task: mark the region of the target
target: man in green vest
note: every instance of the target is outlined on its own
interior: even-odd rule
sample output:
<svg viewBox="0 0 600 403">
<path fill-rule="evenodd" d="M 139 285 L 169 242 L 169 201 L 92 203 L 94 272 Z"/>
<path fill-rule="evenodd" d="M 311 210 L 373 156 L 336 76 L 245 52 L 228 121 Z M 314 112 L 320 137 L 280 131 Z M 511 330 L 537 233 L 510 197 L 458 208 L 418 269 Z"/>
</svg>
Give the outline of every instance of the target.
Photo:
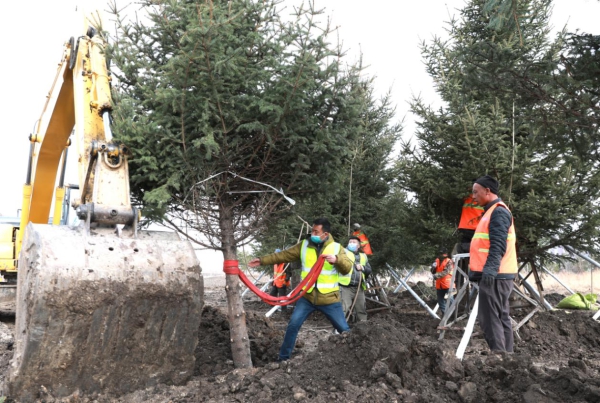
<svg viewBox="0 0 600 403">
<path fill-rule="evenodd" d="M 345 275 L 341 275 L 339 280 L 341 293 L 342 307 L 347 319 L 351 310 L 356 314 L 350 317 L 355 317 L 356 321 L 367 321 L 366 303 L 364 291 L 366 288 L 366 278 L 370 275 L 372 270 L 366 254 L 362 251 L 360 238 L 356 236 L 350 236 L 347 247 L 351 257 L 354 262 L 353 267 L 349 273 Z"/>
<path fill-rule="evenodd" d="M 302 264 L 301 278 L 305 278 L 321 254 L 326 258 L 323 268 L 314 286 L 307 290 L 305 296 L 297 301 L 286 331 L 279 355 L 279 361 L 284 361 L 289 359 L 295 345 L 298 333 L 302 325 L 311 313 L 315 311 L 320 311 L 327 317 L 337 331 L 341 333 L 349 330 L 340 301 L 339 280 L 339 275 L 349 274 L 353 264 L 345 249 L 335 241 L 330 233 L 331 225 L 325 217 L 314 220 L 311 235 L 299 243 L 284 251 L 252 259 L 247 265 L 252 268 L 262 265 L 271 265 L 281 263 L 288 263 L 300 260 Z"/>
</svg>

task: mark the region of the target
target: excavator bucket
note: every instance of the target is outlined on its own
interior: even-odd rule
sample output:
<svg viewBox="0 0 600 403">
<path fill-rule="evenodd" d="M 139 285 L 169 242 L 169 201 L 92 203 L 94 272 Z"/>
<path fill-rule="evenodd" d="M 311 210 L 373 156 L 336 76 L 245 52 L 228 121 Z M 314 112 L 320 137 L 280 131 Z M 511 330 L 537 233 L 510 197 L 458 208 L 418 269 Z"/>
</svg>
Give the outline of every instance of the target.
<svg viewBox="0 0 600 403">
<path fill-rule="evenodd" d="M 118 236 L 114 230 L 105 233 L 92 228 L 89 234 L 83 229 L 29 223 L 20 256 L 17 292 L 17 315 L 15 327 L 16 348 L 8 373 L 8 395 L 20 401 L 37 400 L 41 388 L 54 397 L 62 397 L 77 393 L 91 394 L 97 392 L 108 393 L 116 396 L 160 383 L 181 384 L 193 374 L 198 333 L 203 303 L 203 280 L 199 263 L 189 242 L 180 240 L 175 233 L 141 231 L 135 239 Z"/>
</svg>

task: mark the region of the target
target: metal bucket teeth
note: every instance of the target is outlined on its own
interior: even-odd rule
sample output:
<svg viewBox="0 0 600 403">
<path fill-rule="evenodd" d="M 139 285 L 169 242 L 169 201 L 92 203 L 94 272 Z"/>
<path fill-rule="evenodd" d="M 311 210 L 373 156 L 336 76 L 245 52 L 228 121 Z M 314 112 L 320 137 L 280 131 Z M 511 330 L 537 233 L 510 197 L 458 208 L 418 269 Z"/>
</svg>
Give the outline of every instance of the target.
<svg viewBox="0 0 600 403">
<path fill-rule="evenodd" d="M 198 339 L 198 331 L 203 303 L 203 280 L 199 263 L 189 242 L 180 240 L 175 234 L 160 232 L 141 232 L 137 239 L 118 238 L 114 233 L 85 235 L 83 231 L 62 226 L 28 224 L 20 260 L 17 292 L 16 347 L 8 376 L 8 395 L 23 401 L 35 400 L 41 384 L 55 397 L 67 396 L 77 391 L 84 393 L 102 392 L 118 395 L 160 383 L 182 384 L 193 374 L 194 352 Z"/>
</svg>

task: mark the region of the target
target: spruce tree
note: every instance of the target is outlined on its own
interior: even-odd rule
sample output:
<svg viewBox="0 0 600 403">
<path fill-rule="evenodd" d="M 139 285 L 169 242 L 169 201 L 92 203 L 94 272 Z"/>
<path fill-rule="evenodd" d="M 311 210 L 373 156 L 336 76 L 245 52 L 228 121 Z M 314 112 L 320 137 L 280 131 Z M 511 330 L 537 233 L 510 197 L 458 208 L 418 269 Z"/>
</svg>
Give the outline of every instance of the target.
<svg viewBox="0 0 600 403">
<path fill-rule="evenodd" d="M 258 238 L 261 242 L 260 251 L 269 252 L 278 247 L 289 246 L 296 242 L 302 225 L 302 219 L 309 222 L 319 216 L 327 216 L 332 224 L 332 233 L 335 239 L 344 243 L 352 231 L 351 225 L 358 221 L 366 231 L 372 243 L 380 244 L 380 229 L 388 225 L 388 218 L 383 215 L 385 199 L 390 190 L 390 186 L 393 181 L 393 166 L 390 156 L 401 135 L 401 126 L 393 121 L 395 112 L 389 93 L 377 100 L 374 94 L 374 77 L 361 81 L 363 102 L 360 107 L 360 119 L 356 122 L 357 136 L 356 140 L 345 145 L 352 156 L 338 169 L 337 179 L 326 191 L 317 194 L 299 195 L 297 204 L 292 210 L 281 212 L 277 220 L 268 225 Z M 377 256 L 383 256 L 382 251 L 373 245 Z"/>
<path fill-rule="evenodd" d="M 200 245 L 222 251 L 225 260 L 235 260 L 238 247 L 248 243 L 266 226 L 273 214 L 289 206 L 281 196 L 259 182 L 281 189 L 290 197 L 325 193 L 339 179 L 339 171 L 352 157 L 351 145 L 358 137 L 364 94 L 359 68 L 343 68 L 343 51 L 331 41 L 331 29 L 320 11 L 305 5 L 290 10 L 282 1 L 221 0 L 187 1 L 142 0 L 137 20 L 124 19 L 115 8 L 117 31 L 110 53 L 114 64 L 116 109 L 114 114 L 115 134 L 134 151 L 130 165 L 132 193 L 148 218 L 172 228 Z M 238 276 L 226 275 L 233 357 L 236 367 L 251 367 L 250 351 Z"/>
<path fill-rule="evenodd" d="M 402 187 L 416 195 L 417 209 L 425 228 L 440 227 L 438 236 L 424 231 L 423 240 L 432 244 L 445 242 L 458 222 L 463 197 L 469 194 L 473 178 L 489 173 L 500 181 L 500 195 L 513 211 L 520 259 L 529 262 L 552 257 L 553 247 L 568 245 L 581 250 L 592 251 L 597 244 L 599 219 L 598 200 L 600 195 L 598 163 L 598 103 L 591 102 L 593 82 L 588 75 L 584 81 L 567 72 L 565 59 L 580 63 L 589 72 L 593 65 L 591 53 L 577 51 L 564 31 L 551 40 L 549 34 L 550 0 L 531 0 L 515 2 L 495 2 L 508 5 L 515 23 L 497 23 L 487 0 L 472 0 L 460 11 L 460 17 L 451 21 L 448 28 L 449 40 L 436 39 L 423 45 L 422 50 L 428 72 L 433 79 L 445 105 L 435 111 L 423 99 L 414 99 L 412 109 L 419 119 L 416 141 L 404 143 L 398 165 Z"/>
</svg>

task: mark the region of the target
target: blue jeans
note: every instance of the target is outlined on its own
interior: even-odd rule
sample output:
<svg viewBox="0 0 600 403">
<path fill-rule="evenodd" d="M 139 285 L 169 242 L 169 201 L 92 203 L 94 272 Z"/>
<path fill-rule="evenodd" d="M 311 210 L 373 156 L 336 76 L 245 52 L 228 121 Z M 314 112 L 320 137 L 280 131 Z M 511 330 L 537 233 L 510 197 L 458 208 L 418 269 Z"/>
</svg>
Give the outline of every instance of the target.
<svg viewBox="0 0 600 403">
<path fill-rule="evenodd" d="M 297 302 L 287 327 L 283 342 L 279 355 L 279 360 L 288 360 L 291 356 L 291 354 L 295 345 L 298 333 L 302 325 L 311 313 L 318 310 L 324 314 L 338 332 L 342 333 L 350 329 L 345 319 L 341 303 L 339 302 L 327 305 L 314 305 L 306 299 L 302 297 Z"/>
</svg>

